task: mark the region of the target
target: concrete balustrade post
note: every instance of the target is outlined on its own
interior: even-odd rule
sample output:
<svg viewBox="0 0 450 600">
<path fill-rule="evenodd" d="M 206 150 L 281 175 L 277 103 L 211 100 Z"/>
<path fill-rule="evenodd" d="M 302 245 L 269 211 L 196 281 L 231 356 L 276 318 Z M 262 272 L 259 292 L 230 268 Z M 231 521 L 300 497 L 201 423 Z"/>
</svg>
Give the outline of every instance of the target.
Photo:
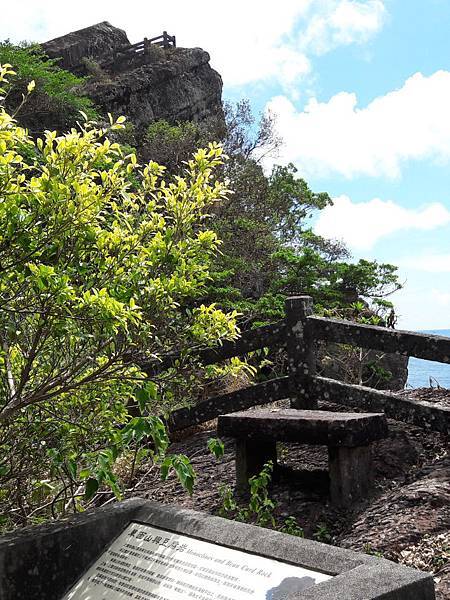
<svg viewBox="0 0 450 600">
<path fill-rule="evenodd" d="M 290 382 L 290 399 L 292 408 L 305 409 L 317 409 L 317 399 L 312 392 L 310 384 L 311 377 L 315 376 L 316 370 L 316 355 L 315 344 L 307 318 L 313 314 L 313 302 L 311 296 L 295 296 L 287 298 L 285 302 L 286 320 L 286 344 Z"/>
</svg>

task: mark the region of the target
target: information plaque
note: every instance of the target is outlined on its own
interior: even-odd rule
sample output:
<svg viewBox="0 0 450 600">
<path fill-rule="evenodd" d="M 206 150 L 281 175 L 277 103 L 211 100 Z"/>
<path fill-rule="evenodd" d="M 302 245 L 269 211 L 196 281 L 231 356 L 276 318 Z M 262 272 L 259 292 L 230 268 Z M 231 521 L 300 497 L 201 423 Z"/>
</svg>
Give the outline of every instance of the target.
<svg viewBox="0 0 450 600">
<path fill-rule="evenodd" d="M 139 523 L 131 523 L 107 549 L 62 600 L 121 600 L 125 599 L 146 600 L 282 600 L 286 594 L 300 591 L 330 578 L 331 576 L 278 561 L 221 546 Z"/>
</svg>

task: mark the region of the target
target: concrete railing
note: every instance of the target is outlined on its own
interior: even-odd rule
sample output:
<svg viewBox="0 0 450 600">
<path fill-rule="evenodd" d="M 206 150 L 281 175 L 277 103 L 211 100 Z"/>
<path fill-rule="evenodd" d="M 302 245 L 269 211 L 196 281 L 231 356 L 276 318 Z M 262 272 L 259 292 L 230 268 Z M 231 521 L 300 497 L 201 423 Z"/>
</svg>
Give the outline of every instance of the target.
<svg viewBox="0 0 450 600">
<path fill-rule="evenodd" d="M 314 316 L 312 298 L 307 295 L 286 298 L 286 317 L 275 323 L 244 332 L 238 340 L 224 343 L 218 347 L 199 350 L 196 355 L 203 364 L 211 364 L 264 348 L 285 348 L 288 360 L 288 372 L 286 376 L 273 379 L 203 401 L 191 407 L 176 410 L 170 415 L 169 426 L 171 430 L 181 429 L 213 419 L 220 415 L 288 398 L 292 408 L 315 409 L 320 399 L 366 411 L 385 412 L 388 417 L 446 434 L 450 431 L 450 409 L 433 403 L 405 398 L 392 393 L 321 377 L 316 375 L 316 342 L 321 341 L 350 345 L 450 364 L 450 338 L 359 324 L 354 322 Z M 158 361 L 143 362 L 139 365 L 151 377 L 180 364 L 186 357 L 180 353 L 170 353 Z"/>
</svg>

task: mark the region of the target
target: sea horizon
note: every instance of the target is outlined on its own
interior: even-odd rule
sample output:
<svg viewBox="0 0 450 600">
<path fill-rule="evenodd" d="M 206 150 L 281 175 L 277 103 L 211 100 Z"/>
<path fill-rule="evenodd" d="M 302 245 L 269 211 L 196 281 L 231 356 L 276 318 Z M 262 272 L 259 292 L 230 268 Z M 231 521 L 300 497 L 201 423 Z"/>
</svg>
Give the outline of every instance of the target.
<svg viewBox="0 0 450 600">
<path fill-rule="evenodd" d="M 411 357 L 408 363 L 408 378 L 405 388 L 436 387 L 450 388 L 450 365 L 432 361 Z M 418 330 L 417 333 L 426 333 L 450 337 L 450 329 L 437 329 L 433 330 Z"/>
</svg>

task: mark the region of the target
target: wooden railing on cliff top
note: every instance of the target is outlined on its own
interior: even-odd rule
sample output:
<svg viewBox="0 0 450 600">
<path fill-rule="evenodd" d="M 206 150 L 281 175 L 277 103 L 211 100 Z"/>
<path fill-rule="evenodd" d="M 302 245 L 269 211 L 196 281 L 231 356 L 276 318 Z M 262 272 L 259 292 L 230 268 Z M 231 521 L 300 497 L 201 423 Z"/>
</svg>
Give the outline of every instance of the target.
<svg viewBox="0 0 450 600">
<path fill-rule="evenodd" d="M 151 46 L 155 45 L 167 49 L 171 47 L 176 47 L 176 36 L 169 35 L 165 30 L 162 35 L 151 38 L 144 38 L 144 40 L 135 44 L 124 46 L 115 51 L 115 58 L 120 55 L 135 54 L 139 54 L 146 55 L 150 50 Z"/>
<path fill-rule="evenodd" d="M 312 299 L 306 296 L 286 298 L 286 317 L 276 323 L 244 332 L 236 342 L 226 342 L 220 347 L 198 351 L 198 358 L 205 364 L 210 364 L 266 347 L 285 347 L 288 358 L 288 375 L 252 385 L 234 392 L 210 398 L 191 407 L 176 410 L 170 415 L 169 424 L 170 430 L 178 430 L 213 419 L 219 415 L 273 402 L 281 399 L 290 398 L 292 408 L 317 409 L 317 400 L 326 400 L 334 403 L 372 412 L 384 412 L 390 418 L 446 434 L 450 431 L 450 408 L 439 406 L 431 402 L 420 401 L 398 396 L 393 393 L 341 382 L 316 375 L 316 341 L 334 342 L 445 363 L 450 363 L 450 338 L 359 324 L 348 321 L 313 316 Z M 160 361 L 144 362 L 141 366 L 150 378 L 176 365 L 182 358 L 180 354 L 175 353 L 164 356 Z"/>
<path fill-rule="evenodd" d="M 150 54 L 150 50 L 153 45 L 167 49 L 176 47 L 176 36 L 168 34 L 165 30 L 163 34 L 152 38 L 144 38 L 144 40 L 135 44 L 124 45 L 113 51 L 111 55 L 101 58 L 100 63 L 101 67 L 107 69 L 114 69 L 114 66 L 123 59 L 135 57 L 144 57 Z M 71 67 L 71 71 L 78 75 L 87 75 L 86 64 L 82 61 Z"/>
</svg>

